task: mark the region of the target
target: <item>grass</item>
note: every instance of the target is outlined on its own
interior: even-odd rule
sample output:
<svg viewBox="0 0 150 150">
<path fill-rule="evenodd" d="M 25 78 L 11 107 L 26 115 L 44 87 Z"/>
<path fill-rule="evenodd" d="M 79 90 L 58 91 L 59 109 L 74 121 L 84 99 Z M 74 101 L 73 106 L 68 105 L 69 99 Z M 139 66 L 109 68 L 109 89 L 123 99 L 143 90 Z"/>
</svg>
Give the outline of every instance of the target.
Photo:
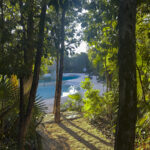
<svg viewBox="0 0 150 150">
<path fill-rule="evenodd" d="M 113 149 L 113 145 L 111 141 L 105 137 L 102 133 L 90 124 L 86 119 L 82 117 L 82 115 L 77 113 L 71 112 L 64 112 L 61 119 L 61 123 L 59 124 L 54 123 L 54 117 L 52 114 L 48 114 L 44 119 L 42 123 L 37 129 L 38 133 L 43 137 L 42 143 L 43 141 L 43 149 L 46 150 L 111 150 Z"/>
</svg>

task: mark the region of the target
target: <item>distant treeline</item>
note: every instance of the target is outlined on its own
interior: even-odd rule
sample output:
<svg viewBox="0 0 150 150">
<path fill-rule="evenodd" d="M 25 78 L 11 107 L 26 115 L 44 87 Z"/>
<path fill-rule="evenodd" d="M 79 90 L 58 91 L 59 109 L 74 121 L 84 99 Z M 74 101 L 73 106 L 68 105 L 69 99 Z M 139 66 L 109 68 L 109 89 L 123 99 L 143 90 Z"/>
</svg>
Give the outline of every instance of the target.
<svg viewBox="0 0 150 150">
<path fill-rule="evenodd" d="M 80 73 L 87 72 L 87 69 L 88 71 L 91 67 L 90 62 L 88 58 L 88 55 L 86 53 L 82 53 L 80 54 L 75 54 L 75 55 L 71 57 L 65 56 L 64 63 L 64 72 L 69 73 Z"/>
<path fill-rule="evenodd" d="M 94 68 L 88 57 L 88 55 L 89 54 L 85 53 L 81 52 L 83 53 L 73 55 L 72 57 L 65 56 L 64 63 L 64 73 L 87 73 L 89 76 L 94 75 L 100 76 L 100 75 L 97 70 L 97 69 Z"/>
</svg>

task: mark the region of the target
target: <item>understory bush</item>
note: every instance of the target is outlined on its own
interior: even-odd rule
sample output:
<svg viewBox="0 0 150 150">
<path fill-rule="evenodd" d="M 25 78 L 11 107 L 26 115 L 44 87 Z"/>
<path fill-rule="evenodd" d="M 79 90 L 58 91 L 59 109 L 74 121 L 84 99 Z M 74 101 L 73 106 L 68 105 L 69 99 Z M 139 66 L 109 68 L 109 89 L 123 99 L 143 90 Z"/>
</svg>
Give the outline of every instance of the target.
<svg viewBox="0 0 150 150">
<path fill-rule="evenodd" d="M 92 119 L 96 119 L 100 116 L 102 116 L 108 119 L 112 122 L 115 120 L 116 120 L 118 96 L 118 94 L 117 94 L 112 91 L 107 92 L 100 96 L 100 90 L 92 88 L 95 86 L 91 83 L 90 78 L 86 77 L 84 81 L 81 82 L 81 87 L 84 91 L 84 96 L 82 97 L 80 93 L 76 93 L 72 95 L 69 95 L 67 101 L 61 106 L 62 110 L 78 111 L 82 111 L 83 112 L 85 117 L 86 117 L 90 120 Z"/>
<path fill-rule="evenodd" d="M 8 79 L 4 80 L 0 80 L 0 149 L 5 150 L 15 150 L 17 149 L 17 145 L 19 126 L 19 89 L 17 85 L 12 82 L 12 79 Z M 28 132 L 26 140 L 26 143 L 25 148 L 28 149 L 36 147 L 39 144 L 36 142 L 37 136 L 36 129 L 37 125 L 41 122 L 42 119 L 44 114 L 42 111 L 42 108 L 44 111 L 45 107 L 42 102 L 40 97 L 36 97 L 36 101 L 34 106 L 32 118 Z M 28 96 L 25 96 L 24 99 L 26 103 L 28 100 Z"/>
<path fill-rule="evenodd" d="M 109 119 L 110 121 L 114 118 L 116 118 L 117 107 L 118 95 L 117 97 L 113 91 L 105 92 L 101 97 L 100 94 L 100 90 L 95 89 L 93 88 L 94 86 L 91 82 L 89 78 L 85 78 L 85 79 L 86 80 L 81 82 L 81 86 L 85 91 L 83 101 L 84 104 L 82 110 L 84 112 L 85 116 L 91 119 L 98 118 L 96 117 L 102 116 Z"/>
<path fill-rule="evenodd" d="M 138 107 L 138 116 L 136 126 L 136 142 L 138 146 L 139 144 L 139 146 L 143 144 L 148 145 L 149 145 L 149 149 L 150 147 L 150 101 L 147 101 L 147 103 L 140 101 L 139 100 Z"/>
<path fill-rule="evenodd" d="M 83 99 L 83 103 L 84 103 L 82 110 L 84 113 L 85 117 L 87 117 L 91 119 L 95 117 L 100 114 L 103 110 L 101 109 L 102 107 L 102 97 L 99 95 L 100 91 L 96 89 L 93 89 L 93 85 L 90 81 L 90 78 L 86 78 L 84 79 L 86 80 L 81 82 L 81 86 L 85 91 Z"/>
<path fill-rule="evenodd" d="M 83 107 L 82 97 L 80 93 L 74 93 L 76 94 L 68 95 L 68 99 L 67 100 L 61 107 L 61 109 L 65 111 L 65 110 L 74 111 L 81 111 L 82 105 Z"/>
<path fill-rule="evenodd" d="M 110 91 L 103 93 L 103 95 L 100 95 L 100 90 L 92 88 L 95 86 L 91 83 L 90 78 L 85 78 L 85 80 L 81 82 L 81 88 L 84 89 L 84 94 L 83 99 L 79 93 L 73 94 L 74 95 L 69 95 L 69 99 L 67 101 L 64 105 L 64 107 L 68 110 L 73 110 L 82 111 L 85 117 L 92 121 L 93 122 L 97 122 L 103 118 L 104 119 L 108 120 L 110 128 L 111 128 L 112 132 L 115 133 L 115 128 L 117 119 L 118 105 L 118 101 L 119 97 L 118 90 L 113 91 L 113 89 Z M 146 104 L 143 100 L 138 100 L 138 114 L 136 126 L 136 146 L 140 149 L 142 149 L 144 143 L 144 148 L 147 144 L 149 147 L 150 143 L 150 102 L 148 99 Z"/>
</svg>

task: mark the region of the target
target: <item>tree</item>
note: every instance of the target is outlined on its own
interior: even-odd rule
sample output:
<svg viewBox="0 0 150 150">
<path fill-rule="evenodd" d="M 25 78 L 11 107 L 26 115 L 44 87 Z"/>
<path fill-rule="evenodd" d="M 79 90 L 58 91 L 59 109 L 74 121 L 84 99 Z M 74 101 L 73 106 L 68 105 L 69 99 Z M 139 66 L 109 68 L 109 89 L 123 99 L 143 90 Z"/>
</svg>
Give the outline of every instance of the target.
<svg viewBox="0 0 150 150">
<path fill-rule="evenodd" d="M 65 15 L 66 11 L 65 4 L 62 5 L 62 10 L 61 25 L 61 37 L 60 42 L 61 46 L 60 57 L 60 61 L 59 65 L 60 64 L 57 76 L 58 83 L 56 80 L 57 83 L 56 86 L 57 91 L 56 89 L 56 94 L 57 92 L 55 99 L 56 97 L 56 102 L 55 107 L 56 107 L 54 112 L 55 116 L 55 122 L 58 123 L 60 122 L 60 101 L 61 93 L 62 83 L 63 71 L 64 55 L 65 46 L 64 43 L 65 34 L 64 27 Z"/>
<path fill-rule="evenodd" d="M 48 55 L 48 51 L 47 54 L 45 49 L 48 44 L 43 45 L 43 43 L 47 41 L 44 34 L 45 24 L 45 18 L 47 5 L 45 0 L 39 1 L 29 0 L 25 1 L 17 0 L 11 1 L 7 0 L 5 1 L 1 0 L 0 3 L 0 62 L 1 67 L 0 72 L 0 78 L 6 79 L 9 81 L 12 75 L 16 75 L 20 82 L 19 89 L 20 87 L 20 100 L 14 104 L 9 106 L 6 105 L 4 109 L 0 109 L 3 111 L 0 115 L 2 118 L 8 114 L 17 107 L 17 121 L 19 115 L 19 121 L 16 122 L 18 123 L 17 130 L 19 127 L 18 140 L 18 150 L 24 149 L 25 142 L 26 136 L 29 132 L 28 131 L 29 125 L 31 121 L 34 104 L 35 103 L 36 91 L 38 84 L 40 70 L 41 64 L 41 58 L 45 53 Z M 19 111 L 18 110 L 18 105 L 20 102 Z M 33 75 L 34 70 L 34 77 Z"/>
<path fill-rule="evenodd" d="M 136 44 L 135 35 L 136 13 L 136 0 L 128 0 L 124 1 L 122 0 L 120 1 L 119 12 L 119 20 L 118 18 L 119 25 L 119 50 L 118 54 L 119 74 L 119 103 L 118 118 L 116 130 L 115 143 L 115 150 L 134 150 L 135 130 L 137 115 L 137 95 L 136 74 Z"/>
<path fill-rule="evenodd" d="M 99 77 L 104 77 L 106 84 L 107 91 L 112 90 L 114 82 L 112 81 L 118 80 L 117 77 L 117 61 L 118 43 L 117 36 L 118 38 L 117 18 L 118 12 L 117 14 L 118 8 L 118 1 L 112 0 L 108 1 L 102 0 L 92 0 L 92 1 L 85 3 L 85 9 L 88 10 L 83 16 L 84 17 L 81 16 L 82 25 L 84 32 L 84 38 L 88 43 L 89 48 L 88 51 L 88 56 L 93 65 L 99 74 Z M 114 85 L 115 87 L 118 85 Z"/>
<path fill-rule="evenodd" d="M 42 56 L 42 52 L 44 37 L 44 28 L 45 24 L 46 6 L 47 6 L 45 1 L 46 0 L 42 1 L 41 12 L 39 24 L 39 29 L 38 42 L 36 55 L 35 64 L 33 79 L 33 80 L 30 92 L 28 106 L 27 104 L 27 109 L 25 113 L 25 116 L 21 115 L 19 116 L 24 118 L 22 119 L 21 117 L 20 120 L 21 120 L 20 127 L 18 149 L 20 150 L 24 150 L 25 138 L 29 125 L 32 115 L 33 108 L 35 100 L 36 94 L 38 83 L 40 71 L 41 61 Z M 20 111 L 22 112 L 23 107 L 21 107 L 21 103 L 23 100 L 23 96 L 22 97 L 21 95 L 23 95 L 23 87 L 21 86 L 20 85 L 21 90 L 20 88 Z M 20 84 L 24 84 L 22 82 L 24 81 L 20 80 Z"/>
<path fill-rule="evenodd" d="M 74 41 L 72 38 L 74 34 L 72 32 L 66 32 L 65 29 L 66 24 L 71 24 L 71 17 L 68 16 L 74 16 L 76 14 L 74 9 L 69 9 L 69 7 L 78 6 L 80 6 L 80 2 L 78 0 L 74 1 L 64 0 L 66 1 L 61 1 L 59 5 L 59 9 L 61 10 L 60 29 L 60 40 L 59 38 L 58 42 L 60 45 L 59 50 L 57 50 L 57 61 L 56 59 L 57 64 L 56 67 L 57 65 L 56 71 L 57 73 L 56 80 L 57 78 L 56 83 L 55 97 L 54 104 L 54 109 L 53 111 L 55 115 L 55 122 L 59 123 L 60 121 L 60 103 L 61 97 L 62 81 L 64 65 L 64 55 L 67 50 L 72 48 L 71 45 Z M 68 46 L 65 46 L 65 41 L 67 42 Z M 67 38 L 68 38 L 68 40 L 64 39 Z M 80 9 L 80 8 L 81 7 L 77 8 Z M 74 14 L 72 13 L 73 11 L 74 13 Z M 66 35 L 68 33 L 67 37 Z M 71 36 L 71 41 L 70 39 Z M 74 33 L 74 30 L 73 31 Z"/>
</svg>

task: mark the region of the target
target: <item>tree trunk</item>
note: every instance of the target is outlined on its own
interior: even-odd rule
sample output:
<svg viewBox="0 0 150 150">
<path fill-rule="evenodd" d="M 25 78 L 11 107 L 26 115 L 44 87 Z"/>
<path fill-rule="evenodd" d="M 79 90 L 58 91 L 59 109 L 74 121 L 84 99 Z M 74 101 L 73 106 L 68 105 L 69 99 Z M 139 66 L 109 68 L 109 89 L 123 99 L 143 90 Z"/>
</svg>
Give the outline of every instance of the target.
<svg viewBox="0 0 150 150">
<path fill-rule="evenodd" d="M 56 105 L 55 118 L 55 122 L 58 123 L 60 122 L 60 104 L 61 96 L 62 82 L 63 72 L 64 64 L 63 66 L 64 60 L 64 52 L 65 48 L 64 43 L 65 34 L 64 29 L 65 23 L 64 25 L 65 21 L 65 9 L 62 10 L 61 26 L 61 44 L 60 59 L 60 65 L 59 70 L 58 81 L 58 85 L 57 89 L 58 87 L 57 91 L 58 91 L 56 98 Z"/>
<path fill-rule="evenodd" d="M 34 37 L 33 39 L 34 31 L 33 33 L 34 27 L 34 23 L 33 19 L 34 15 L 33 13 L 34 9 L 34 0 L 27 0 L 28 12 L 27 28 L 27 47 L 25 48 L 24 59 L 25 63 L 28 68 L 29 72 L 28 73 L 29 76 L 32 72 L 33 58 L 34 56 Z"/>
<path fill-rule="evenodd" d="M 115 145 L 115 150 L 134 150 L 135 130 L 136 121 L 137 117 L 137 95 L 136 74 L 136 45 L 135 34 L 136 12 L 136 0 L 120 0 L 119 17 L 119 51 L 118 55 L 119 65 L 119 104 L 118 117 L 116 130 Z"/>
<path fill-rule="evenodd" d="M 24 111 L 25 107 L 24 102 L 24 90 L 23 79 L 21 76 L 20 81 L 20 105 L 19 120 L 19 127 L 18 142 L 18 150 L 20 150 L 24 149 L 25 140 L 24 129 L 24 114 L 25 116 Z"/>
<path fill-rule="evenodd" d="M 56 83 L 55 96 L 53 110 L 53 114 L 55 114 L 56 110 L 56 101 L 58 93 L 58 81 L 59 77 L 58 76 L 59 72 L 59 68 L 60 64 L 59 64 L 60 50 L 60 33 L 59 29 L 60 28 L 55 28 L 56 38 L 54 39 L 55 43 L 56 51 Z M 59 9 L 57 12 L 57 22 L 59 22 Z M 59 27 L 59 23 L 58 26 Z"/>
<path fill-rule="evenodd" d="M 1 17 L 1 24 L 0 29 L 3 35 L 4 25 L 4 13 L 3 4 L 3 0 L 0 1 Z M 1 48 L 0 46 L 1 50 L 2 54 L 4 51 L 4 43 L 3 39 L 0 39 L 1 43 L 0 42 Z"/>
<path fill-rule="evenodd" d="M 1 17 L 1 22 L 2 20 L 1 24 L 0 29 L 3 35 L 4 23 L 4 18 L 3 5 L 3 0 L 0 1 Z M 5 52 L 4 51 L 4 42 L 1 38 L 0 40 L 1 41 L 0 45 L 1 53 Z M 0 123 L 1 128 L 1 132 L 0 130 L 2 136 L 3 132 L 3 118 L 0 119 L 1 125 Z M 4 106 L 4 99 L 2 99 L 1 104 L 1 110 L 3 110 Z M 2 82 L 6 82 L 4 80 L 4 75 L 2 75 Z"/>
<path fill-rule="evenodd" d="M 26 65 L 27 69 L 26 76 L 24 79 L 24 95 L 29 95 L 31 89 L 33 77 L 32 69 L 34 57 L 34 19 L 33 21 L 34 15 L 34 0 L 27 0 L 28 15 L 27 24 L 27 34 L 25 35 L 23 35 L 23 39 L 26 39 L 23 42 L 24 45 L 26 45 L 28 46 L 24 46 L 24 61 Z M 23 20 L 24 18 L 22 13 L 22 23 L 23 28 L 25 28 Z"/>
<path fill-rule="evenodd" d="M 20 11 L 21 17 L 20 23 L 23 28 L 23 35 L 21 41 L 21 43 L 22 47 L 21 47 L 24 52 L 24 62 L 26 65 L 25 71 L 26 69 L 27 71 L 28 72 L 24 73 L 24 95 L 29 95 L 30 90 L 31 88 L 33 77 L 32 70 L 34 54 L 34 42 L 33 38 L 34 32 L 34 26 L 33 15 L 34 17 L 33 10 L 33 0 L 28 0 L 26 6 L 27 4 L 28 12 L 27 28 L 27 32 L 26 33 L 25 24 L 25 19 L 24 14 L 25 16 L 23 9 L 23 4 L 22 0 L 19 0 Z"/>
<path fill-rule="evenodd" d="M 19 111 L 20 109 L 19 116 L 19 124 L 18 141 L 18 150 L 24 150 L 25 140 L 25 131 L 24 133 L 25 128 L 24 123 L 25 116 L 25 112 L 24 95 L 27 94 L 29 91 L 31 86 L 29 85 L 28 87 L 30 88 L 27 88 L 28 78 L 30 78 L 29 75 L 27 79 L 27 77 L 28 76 L 23 73 L 21 73 L 20 76 L 21 76 L 20 79 L 20 106 Z M 26 40 L 25 26 L 24 22 L 25 20 L 23 12 L 23 4 L 22 0 L 19 0 L 20 11 L 21 17 L 20 21 L 21 25 L 23 28 L 23 33 L 21 41 L 21 47 L 24 52 L 24 64 L 27 63 L 27 51 L 31 49 L 31 45 L 30 47 L 29 44 L 26 48 L 26 45 L 25 47 L 26 43 L 27 38 Z M 28 25 L 28 30 L 30 26 L 33 29 L 33 16 L 34 15 L 30 16 L 29 15 L 27 16 L 30 17 L 32 24 Z M 27 49 L 28 46 L 29 46 L 29 49 Z M 29 17 L 28 19 L 28 23 L 29 21 Z M 30 31 L 30 35 L 32 34 Z M 31 71 L 30 69 L 30 73 L 31 75 Z M 32 11 L 32 10 L 33 9 L 29 10 Z M 27 67 L 29 67 L 28 64 Z M 32 29 L 32 33 L 33 31 Z M 29 34 L 28 35 L 29 37 Z M 29 39 L 28 40 L 29 42 Z"/>
<path fill-rule="evenodd" d="M 55 114 L 56 110 L 56 103 L 57 99 L 58 95 L 57 97 L 58 93 L 58 78 L 59 64 L 59 52 L 57 51 L 56 65 L 56 85 L 55 94 L 54 105 L 53 110 L 53 114 Z"/>
<path fill-rule="evenodd" d="M 40 14 L 39 30 L 38 41 L 36 57 L 35 61 L 35 65 L 33 79 L 32 86 L 30 91 L 29 100 L 26 113 L 24 120 L 24 125 L 23 123 L 21 127 L 22 131 L 22 135 L 20 141 L 23 141 L 27 133 L 27 130 L 29 126 L 30 121 L 32 116 L 32 112 L 35 100 L 38 83 L 40 70 L 41 63 L 42 51 L 44 36 L 45 17 L 46 13 L 46 6 L 45 2 L 42 6 L 41 15 Z M 24 144 L 21 148 L 23 148 L 18 150 L 24 150 Z"/>
</svg>

